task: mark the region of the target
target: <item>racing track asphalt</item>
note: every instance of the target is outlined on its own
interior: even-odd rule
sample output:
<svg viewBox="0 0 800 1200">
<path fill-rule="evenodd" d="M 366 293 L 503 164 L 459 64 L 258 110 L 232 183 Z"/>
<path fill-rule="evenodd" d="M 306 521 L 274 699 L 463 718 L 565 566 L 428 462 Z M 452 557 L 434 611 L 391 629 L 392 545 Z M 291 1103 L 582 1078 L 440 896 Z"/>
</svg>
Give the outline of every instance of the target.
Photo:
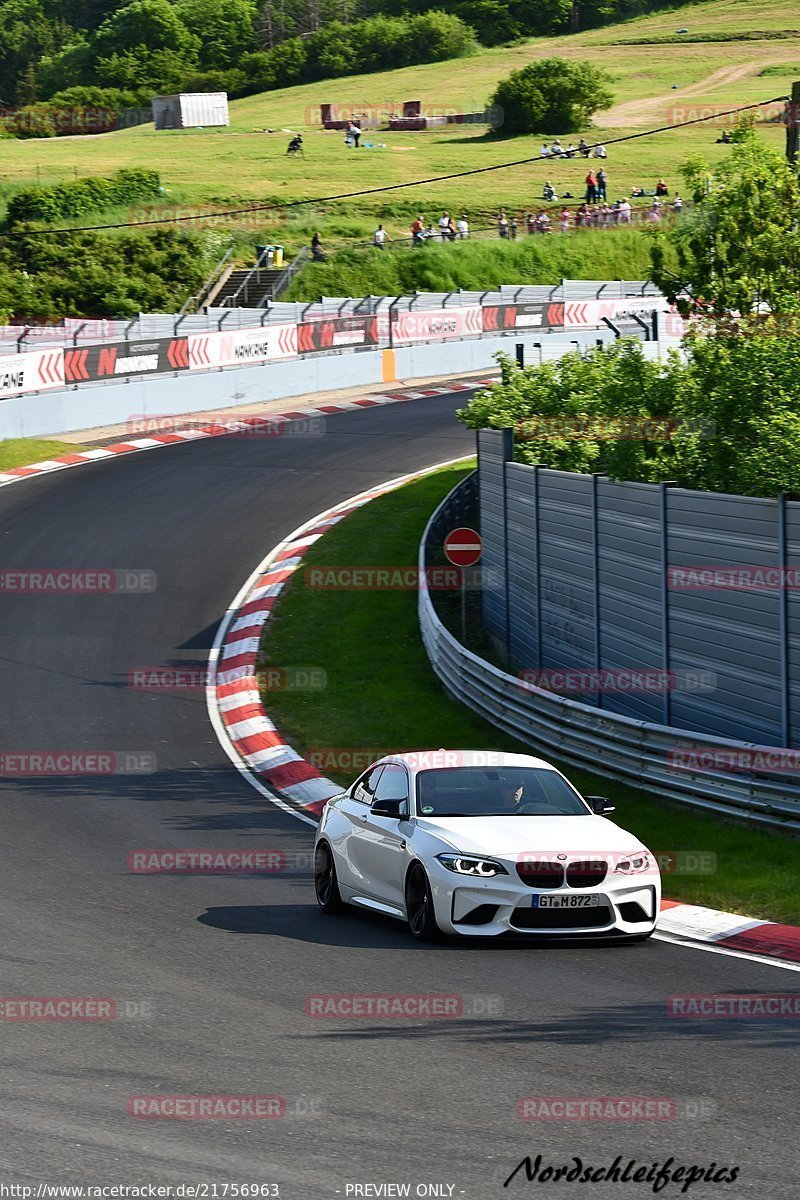
<svg viewBox="0 0 800 1200">
<path fill-rule="evenodd" d="M 2 567 L 152 568 L 159 588 L 147 596 L 0 596 L 5 749 L 126 749 L 156 752 L 159 770 L 154 775 L 4 779 L 0 788 L 2 994 L 111 997 L 153 1004 L 150 1020 L 0 1024 L 0 1182 L 72 1183 L 276 1182 L 284 1200 L 334 1200 L 357 1182 L 454 1184 L 453 1196 L 652 1196 L 648 1183 L 596 1185 L 501 1183 L 527 1152 L 557 1163 L 577 1155 L 599 1167 L 616 1157 L 741 1166 L 739 1183 L 694 1185 L 690 1196 L 785 1200 L 796 1182 L 796 1021 L 680 1021 L 665 1015 L 669 993 L 797 992 L 798 975 L 778 968 L 659 942 L 633 947 L 418 946 L 399 924 L 363 915 L 326 919 L 315 908 L 310 874 L 269 877 L 138 876 L 127 873 L 128 853 L 143 847 L 310 848 L 312 830 L 266 803 L 229 764 L 209 725 L 203 694 L 149 694 L 126 687 L 127 671 L 151 664 L 204 664 L 220 616 L 265 551 L 313 514 L 389 477 L 471 451 L 471 435 L 452 418 L 463 394 L 337 415 L 323 438 L 208 439 L 32 479 L 0 491 Z M 502 998 L 503 1015 L 494 1019 L 312 1021 L 304 1013 L 305 994 L 326 992 L 488 994 Z M 527 1096 L 673 1096 L 715 1109 L 711 1117 L 633 1124 L 529 1124 L 516 1118 L 516 1099 Z M 324 1106 L 323 1115 L 256 1122 L 130 1119 L 126 1099 L 139 1094 L 278 1094 Z M 366 652 L 379 671 L 379 648 Z"/>
</svg>

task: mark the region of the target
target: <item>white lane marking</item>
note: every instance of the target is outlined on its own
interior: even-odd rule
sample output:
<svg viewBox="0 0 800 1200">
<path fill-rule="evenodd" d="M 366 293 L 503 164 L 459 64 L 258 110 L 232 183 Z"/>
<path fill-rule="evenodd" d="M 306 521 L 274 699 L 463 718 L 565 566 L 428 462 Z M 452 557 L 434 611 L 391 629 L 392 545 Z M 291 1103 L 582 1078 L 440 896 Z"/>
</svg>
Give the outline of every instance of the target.
<svg viewBox="0 0 800 1200">
<path fill-rule="evenodd" d="M 217 709 L 215 680 L 222 646 L 229 627 L 257 581 L 267 570 L 280 553 L 296 543 L 310 530 L 319 527 L 334 513 L 359 501 L 365 502 L 377 488 L 387 490 L 399 487 L 410 480 L 465 461 L 475 456 L 467 455 L 439 463 L 420 471 L 398 477 L 330 507 L 297 528 L 265 556 L 241 587 L 223 616 L 217 631 L 209 654 L 206 693 L 207 710 L 212 727 L 223 750 L 244 779 L 271 803 L 284 812 L 315 828 L 317 821 L 287 804 L 270 790 L 245 764 L 227 734 L 227 730 Z"/>
<path fill-rule="evenodd" d="M 664 941 L 681 947 L 744 959 L 763 965 L 775 967 L 796 972 L 800 971 L 800 964 L 792 963 L 761 955 L 724 947 L 714 943 L 705 943 L 691 941 L 665 933 L 656 932 L 652 935 L 654 939 Z"/>
</svg>

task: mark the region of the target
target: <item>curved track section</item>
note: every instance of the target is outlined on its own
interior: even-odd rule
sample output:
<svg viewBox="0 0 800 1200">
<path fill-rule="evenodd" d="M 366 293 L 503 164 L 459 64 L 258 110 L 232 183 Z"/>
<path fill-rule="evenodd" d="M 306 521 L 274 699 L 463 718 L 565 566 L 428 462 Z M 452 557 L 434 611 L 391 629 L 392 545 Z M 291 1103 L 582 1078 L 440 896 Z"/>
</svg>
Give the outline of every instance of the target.
<svg viewBox="0 0 800 1200">
<path fill-rule="evenodd" d="M 169 663 L 202 671 L 234 584 L 255 568 L 260 554 L 314 514 L 402 472 L 470 452 L 473 436 L 452 419 L 463 395 L 332 417 L 325 438 L 221 439 L 186 444 L 26 481 L 0 492 L 3 569 L 149 569 L 159 584 L 148 593 L 85 595 L 0 593 L 3 628 L 4 755 L 34 751 L 138 751 L 157 757 L 154 774 L 13 776 L 6 756 L 0 808 L 3 996 L 113 997 L 119 1014 L 113 1021 L 2 1021 L 0 1165 L 4 1182 L 97 1184 L 274 1183 L 285 1200 L 333 1200 L 355 1184 L 439 1185 L 443 1196 L 531 1195 L 521 1173 L 504 1192 L 502 1183 L 525 1154 L 608 1166 L 615 1157 L 743 1167 L 735 1187 L 695 1184 L 690 1196 L 785 1197 L 794 1154 L 791 1138 L 776 1138 L 790 1109 L 797 1076 L 789 1056 L 796 1020 L 677 1020 L 666 1013 L 670 993 L 790 992 L 797 977 L 770 966 L 655 942 L 636 948 L 420 947 L 398 925 L 359 915 L 327 919 L 315 910 L 307 862 L 312 830 L 262 800 L 226 760 L 207 718 L 204 691 L 148 693 L 128 686 L 130 671 Z M 280 850 L 296 868 L 269 877 L 131 874 L 128 857 L 139 849 L 162 848 Z M 517 1117 L 517 1100 L 532 1096 L 658 1096 L 676 1100 L 676 1118 L 657 1122 L 526 1124 Z M 283 1095 L 287 1114 L 276 1120 L 139 1120 L 129 1117 L 129 1097 L 147 1095 Z M 460 1016 L 451 1018 L 316 1020 L 306 1014 L 306 996 L 327 993 L 455 995 Z M 586 1188 L 561 1182 L 558 1196 L 584 1195 Z M 614 1197 L 619 1184 L 592 1189 Z"/>
</svg>

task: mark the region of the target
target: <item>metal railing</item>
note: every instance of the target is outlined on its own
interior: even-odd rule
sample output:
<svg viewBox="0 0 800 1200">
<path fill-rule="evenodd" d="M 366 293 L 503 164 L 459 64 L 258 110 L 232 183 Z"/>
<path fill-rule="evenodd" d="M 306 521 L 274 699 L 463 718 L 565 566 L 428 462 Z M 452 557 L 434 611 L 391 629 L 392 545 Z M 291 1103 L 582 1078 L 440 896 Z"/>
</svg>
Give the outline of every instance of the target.
<svg viewBox="0 0 800 1200">
<path fill-rule="evenodd" d="M 693 807 L 795 832 L 800 831 L 800 783 L 784 770 L 758 770 L 758 774 L 680 767 L 670 762 L 670 754 L 703 756 L 704 752 L 730 752 L 731 756 L 761 754 L 768 763 L 777 749 L 624 717 L 536 688 L 521 685 L 519 679 L 468 650 L 447 630 L 438 616 L 426 584 L 425 566 L 430 565 L 436 537 L 463 520 L 464 498 L 459 491 L 474 485 L 472 475 L 451 492 L 433 514 L 424 532 L 419 551 L 420 583 L 418 610 L 421 635 L 432 668 L 448 693 L 498 728 L 543 754 L 607 777 L 622 780 L 635 787 Z"/>
<path fill-rule="evenodd" d="M 215 287 L 222 282 L 222 276 L 230 263 L 232 268 L 233 249 L 229 248 L 214 268 L 197 293 L 187 299 L 176 317 L 181 318 L 191 310 L 197 312 L 205 299 L 210 296 Z"/>
<path fill-rule="evenodd" d="M 305 265 L 311 257 L 310 249 L 304 246 L 272 283 L 269 290 L 269 299 L 275 301 L 282 294 Z"/>
</svg>

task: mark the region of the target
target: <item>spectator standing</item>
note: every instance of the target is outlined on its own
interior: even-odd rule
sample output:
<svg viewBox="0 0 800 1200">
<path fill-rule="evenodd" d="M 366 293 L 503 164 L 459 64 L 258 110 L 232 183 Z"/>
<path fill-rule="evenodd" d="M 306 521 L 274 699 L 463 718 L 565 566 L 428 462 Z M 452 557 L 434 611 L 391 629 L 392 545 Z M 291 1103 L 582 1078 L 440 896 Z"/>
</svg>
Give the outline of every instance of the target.
<svg viewBox="0 0 800 1200">
<path fill-rule="evenodd" d="M 469 223 L 466 211 L 462 213 L 457 223 L 457 230 L 459 238 L 464 239 L 469 237 Z"/>
<path fill-rule="evenodd" d="M 536 219 L 533 212 L 529 211 L 526 215 L 525 221 L 528 235 L 533 235 L 536 231 Z"/>
<path fill-rule="evenodd" d="M 509 227 L 509 233 L 511 240 L 516 240 L 518 231 L 516 217 L 512 216 L 510 220 Z"/>
<path fill-rule="evenodd" d="M 422 214 L 418 216 L 411 226 L 412 242 L 413 247 L 422 245 L 425 239 L 425 228 Z"/>
<path fill-rule="evenodd" d="M 449 233 L 451 225 L 451 219 L 449 213 L 445 211 L 439 219 L 437 223 L 440 233 L 440 237 L 443 242 L 449 240 Z"/>
<path fill-rule="evenodd" d="M 380 223 L 373 236 L 373 245 L 382 250 L 384 249 L 386 240 L 392 240 L 386 232 Z"/>
<path fill-rule="evenodd" d="M 315 232 L 312 237 L 311 244 L 312 259 L 316 262 L 327 262 L 327 257 L 322 249 L 320 236 L 319 232 Z"/>
<path fill-rule="evenodd" d="M 611 210 L 608 204 L 604 202 L 600 209 L 600 218 L 599 223 L 602 228 L 607 228 L 611 221 Z"/>
<path fill-rule="evenodd" d="M 348 130 L 348 132 L 353 142 L 354 147 L 358 148 L 362 131 L 360 126 L 353 121 L 351 121 Z"/>
<path fill-rule="evenodd" d="M 623 197 L 619 206 L 619 224 L 630 224 L 631 222 L 632 209 L 629 201 L 627 197 Z"/>
<path fill-rule="evenodd" d="M 607 176 L 605 170 L 601 167 L 596 176 L 596 196 L 598 200 L 606 201 L 607 197 Z"/>
<path fill-rule="evenodd" d="M 647 219 L 650 224 L 658 224 L 660 221 L 660 206 L 657 201 L 654 200 L 647 214 Z"/>
<path fill-rule="evenodd" d="M 504 209 L 501 209 L 497 219 L 497 224 L 499 237 L 506 239 L 509 237 L 509 223 Z"/>
<path fill-rule="evenodd" d="M 540 210 L 536 219 L 536 223 L 539 233 L 545 234 L 550 232 L 550 219 L 548 213 L 544 210 Z"/>
<path fill-rule="evenodd" d="M 676 191 L 673 201 L 672 206 L 675 213 L 677 216 L 682 211 L 683 203 L 682 199 Z"/>
<path fill-rule="evenodd" d="M 578 207 L 576 214 L 576 225 L 579 227 L 584 227 L 588 226 L 589 220 L 588 208 L 585 202 Z"/>
<path fill-rule="evenodd" d="M 597 181 L 595 176 L 591 170 L 590 170 L 585 179 L 586 187 L 585 199 L 587 204 L 593 204 L 597 197 Z"/>
<path fill-rule="evenodd" d="M 566 207 L 562 209 L 560 217 L 560 226 L 561 232 L 565 233 L 569 231 L 570 225 L 570 210 Z"/>
</svg>

